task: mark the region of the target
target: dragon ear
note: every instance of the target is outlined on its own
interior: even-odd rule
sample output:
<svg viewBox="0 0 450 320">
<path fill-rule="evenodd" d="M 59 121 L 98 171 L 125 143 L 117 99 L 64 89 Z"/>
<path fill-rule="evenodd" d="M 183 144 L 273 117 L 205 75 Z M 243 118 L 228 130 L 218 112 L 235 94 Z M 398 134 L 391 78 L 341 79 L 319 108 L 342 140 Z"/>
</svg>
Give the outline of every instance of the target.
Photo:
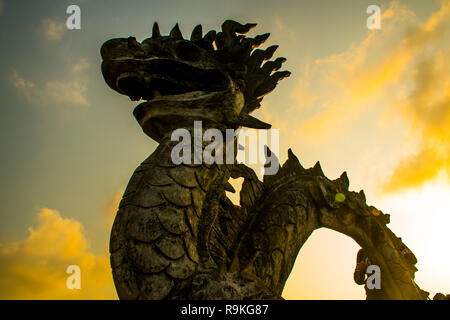
<svg viewBox="0 0 450 320">
<path fill-rule="evenodd" d="M 183 40 L 183 36 L 179 28 L 178 22 L 170 32 L 169 36 L 175 39 Z"/>
<path fill-rule="evenodd" d="M 157 22 L 154 22 L 154 23 L 152 31 L 152 38 L 160 38 L 161 36 L 159 26 Z"/>
</svg>

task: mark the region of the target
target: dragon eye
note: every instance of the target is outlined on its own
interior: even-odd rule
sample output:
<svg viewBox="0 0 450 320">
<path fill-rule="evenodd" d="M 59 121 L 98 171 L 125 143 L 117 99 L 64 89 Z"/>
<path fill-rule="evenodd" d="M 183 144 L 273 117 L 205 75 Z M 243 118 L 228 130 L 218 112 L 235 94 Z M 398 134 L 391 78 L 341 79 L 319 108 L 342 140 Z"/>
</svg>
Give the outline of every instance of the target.
<svg viewBox="0 0 450 320">
<path fill-rule="evenodd" d="M 199 48 L 198 49 L 195 45 L 188 43 L 190 42 L 181 42 L 177 45 L 176 50 L 176 54 L 178 58 L 187 61 L 195 61 L 199 60 L 201 54 Z"/>
</svg>

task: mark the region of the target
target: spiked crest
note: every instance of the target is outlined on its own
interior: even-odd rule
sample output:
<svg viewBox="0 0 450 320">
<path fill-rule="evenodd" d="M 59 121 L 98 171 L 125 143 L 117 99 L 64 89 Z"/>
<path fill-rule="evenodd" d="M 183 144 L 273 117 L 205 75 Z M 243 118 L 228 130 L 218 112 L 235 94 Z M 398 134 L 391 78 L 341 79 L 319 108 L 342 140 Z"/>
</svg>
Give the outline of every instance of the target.
<svg viewBox="0 0 450 320">
<path fill-rule="evenodd" d="M 189 40 L 184 38 L 177 23 L 167 35 L 161 35 L 158 23 L 154 23 L 151 37 L 139 42 L 133 37 L 111 39 L 104 43 L 101 50 L 102 61 L 102 72 L 106 82 L 111 88 L 135 101 L 146 100 L 134 109 L 134 115 L 146 134 L 159 142 L 165 134 L 177 128 L 187 127 L 198 119 L 217 128 L 236 128 L 240 126 L 266 130 L 272 126 L 249 115 L 260 106 L 263 97 L 272 91 L 280 80 L 290 75 L 289 71 L 279 71 L 285 58 L 271 59 L 278 46 L 271 46 L 264 50 L 257 48 L 268 39 L 270 33 L 249 37 L 245 36 L 256 24 L 242 24 L 228 19 L 222 25 L 220 33 L 213 30 L 204 33 L 200 24 L 193 29 Z"/>
<path fill-rule="evenodd" d="M 272 61 L 270 60 L 278 47 L 277 45 L 271 46 L 264 50 L 256 49 L 267 40 L 270 34 L 266 33 L 253 38 L 244 36 L 257 25 L 253 23 L 248 23 L 244 25 L 232 20 L 226 20 L 221 27 L 221 32 L 216 33 L 216 31 L 212 30 L 203 35 L 202 25 L 198 25 L 194 28 L 191 34 L 190 39 L 193 43 L 211 52 L 229 71 L 234 80 L 243 86 L 243 90 L 245 97 L 245 105 L 242 112 L 248 114 L 260 107 L 260 104 L 264 96 L 273 91 L 279 81 L 290 76 L 290 71 L 278 71 L 286 60 L 283 56 Z M 170 32 L 168 37 L 179 39 L 184 39 L 177 23 Z M 152 38 L 160 38 L 161 36 L 157 22 L 155 22 L 153 28 Z M 271 126 L 253 123 L 252 122 L 251 127 L 257 126 L 266 128 Z M 242 115 L 243 121 L 248 122 L 253 121 Z"/>
</svg>

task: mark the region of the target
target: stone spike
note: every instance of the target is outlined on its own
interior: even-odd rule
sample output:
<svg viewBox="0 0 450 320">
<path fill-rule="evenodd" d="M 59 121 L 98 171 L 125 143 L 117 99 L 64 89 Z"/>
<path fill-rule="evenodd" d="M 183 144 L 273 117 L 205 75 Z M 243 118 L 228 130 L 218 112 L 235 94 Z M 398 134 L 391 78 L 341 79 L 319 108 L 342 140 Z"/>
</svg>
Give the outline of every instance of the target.
<svg viewBox="0 0 450 320">
<path fill-rule="evenodd" d="M 216 31 L 212 30 L 208 32 L 207 32 L 203 39 L 211 43 L 214 42 L 214 41 L 216 37 Z"/>
<path fill-rule="evenodd" d="M 267 60 L 270 59 L 278 48 L 280 46 L 276 45 L 273 45 L 269 47 L 264 51 L 266 52 L 265 59 L 263 60 Z"/>
<path fill-rule="evenodd" d="M 288 150 L 288 159 L 295 159 L 299 160 L 297 158 L 292 151 L 292 150 L 290 147 Z"/>
<path fill-rule="evenodd" d="M 236 124 L 240 126 L 257 129 L 270 129 L 271 125 L 251 116 L 247 114 L 242 114 L 244 115 L 241 115 Z"/>
<path fill-rule="evenodd" d="M 251 54 L 252 67 L 249 69 L 253 70 L 256 65 L 258 68 L 265 59 L 266 53 L 264 50 L 259 49 L 255 49 Z"/>
<path fill-rule="evenodd" d="M 290 76 L 291 73 L 288 71 L 278 71 L 273 74 L 272 74 L 268 80 L 267 80 L 256 89 L 255 94 L 256 97 L 262 97 L 266 95 L 272 91 L 276 86 L 278 82 L 279 81 L 285 78 Z"/>
<path fill-rule="evenodd" d="M 359 195 L 361 199 L 365 202 L 366 202 L 366 198 L 365 194 L 363 190 L 360 190 Z"/>
<path fill-rule="evenodd" d="M 176 23 L 176 24 L 170 32 L 169 36 L 175 39 L 177 39 L 182 40 L 183 38 L 181 31 L 180 31 L 178 23 Z"/>
<path fill-rule="evenodd" d="M 202 31 L 202 27 L 199 23 L 193 30 L 190 39 L 192 41 L 196 41 L 202 39 L 203 34 Z"/>
<path fill-rule="evenodd" d="M 161 36 L 159 26 L 157 22 L 154 22 L 154 23 L 152 31 L 152 38 L 160 38 Z"/>
<path fill-rule="evenodd" d="M 245 26 L 245 27 L 248 31 L 247 32 L 251 30 L 252 29 L 258 25 L 255 23 L 247 23 Z"/>
<path fill-rule="evenodd" d="M 266 34 L 256 36 L 255 38 L 251 40 L 252 44 L 252 48 L 254 48 L 258 47 L 266 41 L 270 35 L 270 33 L 264 33 Z"/>
<path fill-rule="evenodd" d="M 289 148 L 288 151 L 288 160 L 294 161 L 298 166 L 299 168 L 304 169 L 297 157 L 293 152 L 291 148 Z"/>
<path fill-rule="evenodd" d="M 322 169 L 319 161 L 317 161 L 317 162 L 313 168 L 312 169 L 314 174 L 318 176 L 325 176 Z"/>
<path fill-rule="evenodd" d="M 344 171 L 341 175 L 341 177 L 334 181 L 341 186 L 346 190 L 350 189 L 349 188 L 349 180 L 347 174 L 348 173 Z"/>
<path fill-rule="evenodd" d="M 293 152 L 291 148 L 289 148 L 288 151 L 288 160 L 283 164 L 283 168 L 289 168 L 292 170 L 299 170 L 304 171 L 304 169 L 300 162 Z"/>
<path fill-rule="evenodd" d="M 267 61 L 261 68 L 261 73 L 267 76 L 268 76 L 273 72 L 271 71 L 276 71 L 280 69 L 282 65 L 286 60 L 286 58 L 282 57 L 280 57 L 273 61 Z"/>
</svg>

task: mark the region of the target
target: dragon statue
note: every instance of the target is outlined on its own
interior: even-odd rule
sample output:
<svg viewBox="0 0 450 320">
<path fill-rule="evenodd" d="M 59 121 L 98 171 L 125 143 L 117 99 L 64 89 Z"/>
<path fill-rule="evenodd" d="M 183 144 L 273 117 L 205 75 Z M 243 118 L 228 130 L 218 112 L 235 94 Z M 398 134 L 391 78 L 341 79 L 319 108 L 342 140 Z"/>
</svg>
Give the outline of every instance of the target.
<svg viewBox="0 0 450 320">
<path fill-rule="evenodd" d="M 281 294 L 299 251 L 313 231 L 319 228 L 328 228 L 352 237 L 381 271 L 381 288 L 367 297 L 375 299 L 427 299 L 428 293 L 420 289 L 414 280 L 416 258 L 402 242 L 387 226 L 390 216 L 366 204 L 364 192 L 349 192 L 349 181 L 345 171 L 337 180 L 330 180 L 323 174 L 319 161 L 314 167 L 305 169 L 293 153 L 288 150 L 288 159 L 274 175 L 265 175 L 261 182 L 253 170 L 243 164 L 208 164 L 204 161 L 198 164 L 173 164 L 171 151 L 175 143 L 170 138 L 174 129 L 183 128 L 192 133 L 195 120 L 202 120 L 203 132 L 209 128 L 228 129 L 248 128 L 267 129 L 271 126 L 249 115 L 258 108 L 264 96 L 272 91 L 280 80 L 290 75 L 289 71 L 278 71 L 286 58 L 271 59 L 278 46 L 257 49 L 270 35 L 264 34 L 252 38 L 244 35 L 257 24 L 242 24 L 227 19 L 222 25 L 220 32 L 210 31 L 203 35 L 201 26 L 194 27 L 190 40 L 184 39 L 177 24 L 167 36 L 162 36 L 155 22 L 151 37 L 139 42 L 134 37 L 110 39 L 101 46 L 102 73 L 108 86 L 135 101 L 144 100 L 132 112 L 144 133 L 159 143 L 156 149 L 134 172 L 121 200 L 111 233 L 110 248 L 113 279 L 120 299 L 282 299 Z M 236 206 L 227 197 L 225 191 L 233 191 L 229 178 L 244 178 L 240 195 L 240 205 Z M 191 141 L 195 145 L 204 148 L 203 142 Z"/>
</svg>

